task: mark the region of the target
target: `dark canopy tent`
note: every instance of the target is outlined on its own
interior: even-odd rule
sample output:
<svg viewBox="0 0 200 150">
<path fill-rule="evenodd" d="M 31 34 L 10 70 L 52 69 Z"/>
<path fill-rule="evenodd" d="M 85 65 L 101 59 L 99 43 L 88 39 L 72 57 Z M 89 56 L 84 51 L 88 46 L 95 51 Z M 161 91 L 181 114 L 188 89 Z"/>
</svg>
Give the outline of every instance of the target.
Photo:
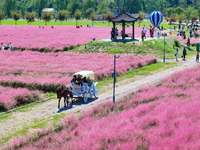
<svg viewBox="0 0 200 150">
<path fill-rule="evenodd" d="M 112 21 L 114 30 L 116 26 L 116 23 L 122 23 L 122 34 L 125 35 L 125 24 L 128 23 L 132 23 L 133 30 L 132 31 L 132 39 L 136 38 L 134 36 L 134 25 L 138 18 L 139 17 L 133 17 L 128 14 L 123 10 L 122 13 L 121 13 L 113 18 L 111 19 L 110 20 L 111 23 Z M 124 36 L 121 37 L 124 39 Z"/>
</svg>

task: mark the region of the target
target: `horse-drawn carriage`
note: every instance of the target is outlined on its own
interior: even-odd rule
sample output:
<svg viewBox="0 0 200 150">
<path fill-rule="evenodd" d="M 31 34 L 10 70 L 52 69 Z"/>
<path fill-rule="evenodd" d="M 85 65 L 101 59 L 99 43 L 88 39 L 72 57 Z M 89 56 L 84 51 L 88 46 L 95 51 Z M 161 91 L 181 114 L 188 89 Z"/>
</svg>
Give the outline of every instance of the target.
<svg viewBox="0 0 200 150">
<path fill-rule="evenodd" d="M 73 98 L 80 97 L 82 97 L 85 103 L 87 103 L 88 98 L 97 98 L 98 96 L 99 91 L 98 90 L 97 83 L 99 82 L 94 82 L 94 72 L 92 71 L 81 71 L 74 74 L 75 76 L 79 75 L 83 77 L 86 77 L 87 83 L 82 83 L 82 85 L 72 84 L 72 88 Z"/>
<path fill-rule="evenodd" d="M 58 100 L 59 98 L 58 104 L 58 108 L 60 108 L 60 101 L 63 96 L 64 98 L 64 106 L 66 106 L 66 101 L 67 103 L 67 107 L 70 99 L 71 97 L 72 102 L 73 102 L 75 98 L 83 98 L 84 102 L 87 103 L 88 98 L 97 98 L 98 96 L 99 90 L 98 92 L 97 82 L 94 82 L 94 72 L 92 71 L 81 71 L 74 74 L 76 77 L 77 75 L 82 76 L 82 78 L 86 77 L 85 78 L 87 82 L 84 82 L 80 84 L 74 83 L 73 82 L 71 86 L 67 85 L 64 84 L 58 87 L 56 91 L 57 95 Z"/>
</svg>

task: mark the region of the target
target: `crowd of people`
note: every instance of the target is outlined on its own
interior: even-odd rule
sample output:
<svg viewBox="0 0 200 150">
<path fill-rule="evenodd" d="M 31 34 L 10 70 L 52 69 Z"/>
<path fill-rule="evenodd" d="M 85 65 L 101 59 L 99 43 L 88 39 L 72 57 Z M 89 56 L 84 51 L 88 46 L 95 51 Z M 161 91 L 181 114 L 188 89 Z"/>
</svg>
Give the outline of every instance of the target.
<svg viewBox="0 0 200 150">
<path fill-rule="evenodd" d="M 82 87 L 83 83 L 87 83 L 89 87 L 90 86 L 92 85 L 92 82 L 90 78 L 89 79 L 89 76 L 87 80 L 86 77 L 82 77 L 79 73 L 78 76 L 78 78 L 75 74 L 73 77 L 71 81 L 72 86 L 73 85 L 76 84 L 74 85 L 79 85 L 80 86 L 81 85 Z"/>
<path fill-rule="evenodd" d="M 146 36 L 147 30 L 146 29 L 148 29 L 150 34 L 150 38 L 154 38 L 154 36 L 155 28 L 151 26 L 148 28 L 148 27 L 145 29 L 145 24 L 144 27 L 143 27 L 141 35 L 142 41 L 144 41 L 144 37 L 146 40 Z M 159 26 L 156 31 L 157 33 L 157 37 L 159 40 L 159 37 L 164 35 L 162 32 L 164 28 L 163 27 L 162 25 L 161 29 Z"/>
<path fill-rule="evenodd" d="M 10 51 L 14 51 L 14 48 L 11 42 L 9 44 L 8 42 L 5 48 L 2 42 L 1 45 L 1 51 L 5 51 L 6 50 Z"/>
<path fill-rule="evenodd" d="M 190 38 L 194 37 L 197 38 L 199 37 L 199 35 L 197 27 L 194 25 L 187 25 L 187 29 L 189 30 Z M 179 25 L 178 28 L 179 30 L 177 32 L 177 36 L 181 36 L 181 38 L 186 39 L 185 29 L 185 25 Z M 178 29 L 177 28 L 176 24 L 175 26 L 174 24 L 174 30 Z M 172 31 L 171 30 L 170 28 L 170 35 Z"/>
<path fill-rule="evenodd" d="M 111 40 L 116 40 L 118 35 L 118 29 L 116 28 L 112 28 L 111 33 Z"/>
<path fill-rule="evenodd" d="M 40 28 L 45 29 L 45 27 L 43 26 L 39 26 L 39 29 L 42 29 Z M 54 27 L 52 24 L 51 28 L 53 29 Z"/>
</svg>

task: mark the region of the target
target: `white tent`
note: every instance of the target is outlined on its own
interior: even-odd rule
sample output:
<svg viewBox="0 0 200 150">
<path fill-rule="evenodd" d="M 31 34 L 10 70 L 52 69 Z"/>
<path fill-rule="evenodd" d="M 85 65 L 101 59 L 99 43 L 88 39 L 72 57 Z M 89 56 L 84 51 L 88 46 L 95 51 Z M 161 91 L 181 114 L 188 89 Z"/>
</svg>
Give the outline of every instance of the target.
<svg viewBox="0 0 200 150">
<path fill-rule="evenodd" d="M 45 8 L 41 11 L 44 12 L 49 12 L 53 11 L 54 13 L 54 8 Z"/>
</svg>

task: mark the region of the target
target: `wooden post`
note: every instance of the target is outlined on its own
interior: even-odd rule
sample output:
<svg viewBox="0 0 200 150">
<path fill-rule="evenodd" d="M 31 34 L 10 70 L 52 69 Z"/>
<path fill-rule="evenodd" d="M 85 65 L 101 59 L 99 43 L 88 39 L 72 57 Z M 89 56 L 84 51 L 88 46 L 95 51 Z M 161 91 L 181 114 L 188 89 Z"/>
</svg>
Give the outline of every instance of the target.
<svg viewBox="0 0 200 150">
<path fill-rule="evenodd" d="M 134 30 L 134 23 L 136 22 L 133 22 L 133 26 L 132 33 L 132 39 L 134 39 L 134 33 L 135 35 Z"/>
</svg>

